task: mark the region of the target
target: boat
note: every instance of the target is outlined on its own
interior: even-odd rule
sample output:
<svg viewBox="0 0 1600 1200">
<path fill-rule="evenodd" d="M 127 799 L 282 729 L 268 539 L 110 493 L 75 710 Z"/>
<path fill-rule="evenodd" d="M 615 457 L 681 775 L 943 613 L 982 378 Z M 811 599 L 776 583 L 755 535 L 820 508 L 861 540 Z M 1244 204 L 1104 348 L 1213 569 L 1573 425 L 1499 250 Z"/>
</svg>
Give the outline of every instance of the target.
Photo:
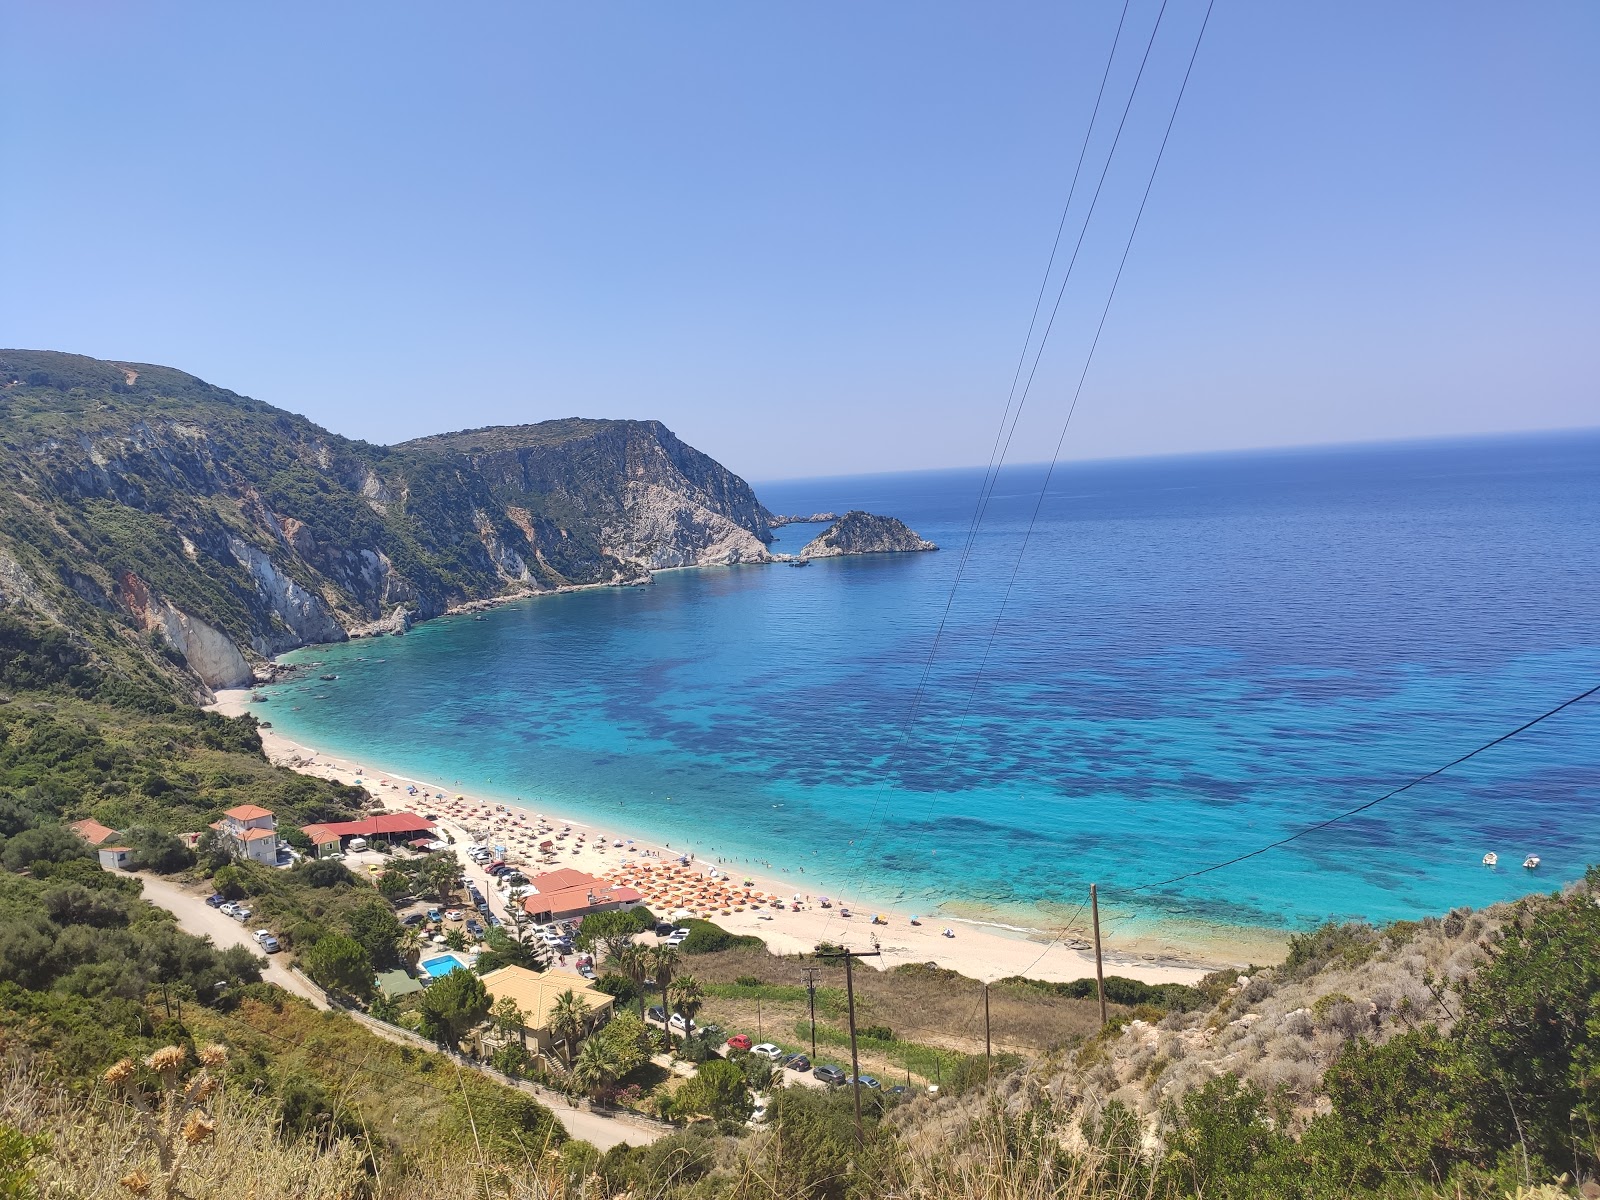
<svg viewBox="0 0 1600 1200">
<path fill-rule="evenodd" d="M 805 567 L 810 565 L 810 559 L 798 558 L 789 561 L 788 565 L 792 567 Z"/>
<path fill-rule="evenodd" d="M 1540 865 L 1541 859 L 1536 855 L 1528 855 L 1523 862 L 1523 867 L 1530 870 L 1537 869 Z"/>
<path fill-rule="evenodd" d="M 1497 865 L 1498 857 L 1496 853 L 1491 851 L 1485 854 L 1482 859 L 1483 865 L 1493 867 Z"/>
<path fill-rule="evenodd" d="M 338 679 L 338 674 L 325 674 L 318 677 L 322 681 L 334 681 Z"/>
</svg>

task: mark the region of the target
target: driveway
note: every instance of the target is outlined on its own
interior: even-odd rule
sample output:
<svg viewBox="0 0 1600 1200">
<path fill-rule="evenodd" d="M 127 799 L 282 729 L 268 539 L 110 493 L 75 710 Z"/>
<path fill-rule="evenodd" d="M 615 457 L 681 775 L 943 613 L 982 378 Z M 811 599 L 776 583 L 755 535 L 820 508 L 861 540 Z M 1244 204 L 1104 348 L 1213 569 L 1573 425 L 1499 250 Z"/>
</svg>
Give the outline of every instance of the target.
<svg viewBox="0 0 1600 1200">
<path fill-rule="evenodd" d="M 136 874 L 144 885 L 143 897 L 174 914 L 180 927 L 191 934 L 209 937 L 217 947 L 244 946 L 267 960 L 263 974 L 264 979 L 324 1010 L 328 1007 L 322 996 L 286 968 L 282 955 L 265 956 L 253 937 L 254 925 L 246 926 L 205 904 L 205 895 L 187 890 L 164 878 L 143 872 Z"/>
</svg>

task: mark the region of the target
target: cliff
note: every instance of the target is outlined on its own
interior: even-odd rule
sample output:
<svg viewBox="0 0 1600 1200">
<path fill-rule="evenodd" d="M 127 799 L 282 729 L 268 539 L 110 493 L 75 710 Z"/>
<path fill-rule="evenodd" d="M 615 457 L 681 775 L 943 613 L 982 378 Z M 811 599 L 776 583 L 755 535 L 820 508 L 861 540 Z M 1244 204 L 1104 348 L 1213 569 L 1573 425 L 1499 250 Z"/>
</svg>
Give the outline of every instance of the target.
<svg viewBox="0 0 1600 1200">
<path fill-rule="evenodd" d="M 922 538 L 896 518 L 871 514 L 853 509 L 800 550 L 797 557 L 804 559 L 844 555 L 932 551 L 938 548 L 935 544 Z"/>
<path fill-rule="evenodd" d="M 768 516 L 746 482 L 654 421 L 573 419 L 447 434 L 388 447 L 342 438 L 301 417 L 168 368 L 49 352 L 4 350 L 0 360 L 0 608 L 13 604 L 85 635 L 103 657 L 134 658 L 192 689 L 191 673 L 209 688 L 247 683 L 253 662 L 307 643 L 342 640 L 353 630 L 404 627 L 472 601 L 573 586 L 635 582 L 662 567 L 768 561 Z"/>
</svg>

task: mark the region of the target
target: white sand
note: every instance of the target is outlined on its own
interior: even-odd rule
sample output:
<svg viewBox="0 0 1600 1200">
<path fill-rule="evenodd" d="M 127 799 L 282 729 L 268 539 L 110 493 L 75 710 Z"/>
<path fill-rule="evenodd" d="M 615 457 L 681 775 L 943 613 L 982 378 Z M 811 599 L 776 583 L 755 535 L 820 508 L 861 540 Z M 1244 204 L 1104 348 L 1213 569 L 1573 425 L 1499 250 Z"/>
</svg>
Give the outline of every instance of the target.
<svg viewBox="0 0 1600 1200">
<path fill-rule="evenodd" d="M 809 952 L 822 940 L 866 950 L 876 937 L 882 958 L 865 960 L 885 969 L 911 962 L 931 962 L 985 982 L 1019 974 L 1055 982 L 1094 977 L 1093 951 L 1075 949 L 1064 942 L 1087 938 L 1086 919 L 1069 933 L 1026 934 L 948 918 L 931 918 L 913 927 L 907 914 L 835 896 L 835 907 L 824 909 L 801 887 L 801 911 L 765 906 L 710 918 L 732 932 L 758 935 L 777 953 Z M 555 835 L 538 835 L 534 810 L 480 797 L 441 782 L 412 779 L 368 759 L 357 762 L 290 741 L 268 727 L 260 732 L 268 759 L 306 774 L 350 784 L 357 780 L 388 809 L 431 813 L 462 844 L 473 840 L 473 831 L 493 830 L 495 843 L 508 845 L 508 861 L 525 867 L 530 876 L 543 869 L 534 847 Z M 1212 969 L 1275 960 L 1283 953 L 1270 936 L 1251 938 L 1242 932 L 1240 938 L 1208 938 L 1187 947 L 1125 939 L 1104 945 L 1105 972 L 1153 983 L 1193 983 Z M 633 836 L 614 826 L 594 826 L 545 810 L 543 823 L 572 832 L 557 842 L 559 865 L 614 879 L 626 863 L 676 864 L 678 853 L 640 838 L 618 850 L 611 843 Z M 751 879 L 755 891 L 789 900 L 796 892 L 795 880 L 775 881 L 735 867 L 717 868 L 732 874 L 731 889 L 741 892 L 744 879 Z M 248 712 L 250 689 L 219 692 L 212 710 L 232 717 Z M 718 864 L 695 859 L 690 868 L 701 877 Z M 647 897 L 645 903 L 660 915 L 667 915 Z M 407 795 L 408 785 L 415 785 L 422 795 Z M 426 799 L 443 792 L 448 800 Z M 871 925 L 874 914 L 887 923 Z M 841 901 L 853 915 L 842 916 Z"/>
</svg>

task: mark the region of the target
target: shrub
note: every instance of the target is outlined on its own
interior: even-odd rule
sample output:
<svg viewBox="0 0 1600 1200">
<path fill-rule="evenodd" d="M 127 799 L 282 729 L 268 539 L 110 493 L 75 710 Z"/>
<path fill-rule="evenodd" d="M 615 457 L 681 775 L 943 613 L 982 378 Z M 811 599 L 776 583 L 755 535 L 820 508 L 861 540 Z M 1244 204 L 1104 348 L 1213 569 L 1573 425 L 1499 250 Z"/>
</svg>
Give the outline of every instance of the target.
<svg viewBox="0 0 1600 1200">
<path fill-rule="evenodd" d="M 689 918 L 682 923 L 682 927 L 690 929 L 690 933 L 681 946 L 682 952 L 687 955 L 707 954 L 735 948 L 762 948 L 766 945 L 761 938 L 751 935 L 735 935 L 708 921 Z"/>
</svg>

